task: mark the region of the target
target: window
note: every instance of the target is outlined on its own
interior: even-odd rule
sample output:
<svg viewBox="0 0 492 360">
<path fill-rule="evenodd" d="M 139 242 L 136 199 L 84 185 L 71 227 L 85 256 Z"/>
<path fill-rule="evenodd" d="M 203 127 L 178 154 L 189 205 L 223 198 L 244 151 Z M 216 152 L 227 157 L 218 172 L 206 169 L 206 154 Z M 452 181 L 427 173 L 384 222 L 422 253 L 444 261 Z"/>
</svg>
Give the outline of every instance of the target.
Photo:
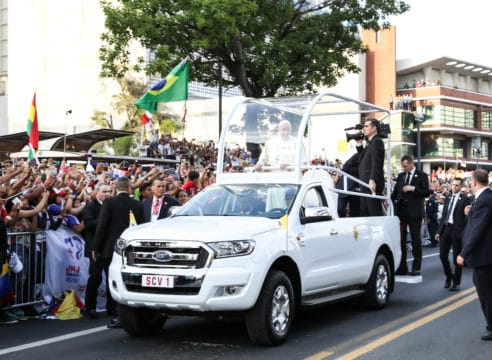
<svg viewBox="0 0 492 360">
<path fill-rule="evenodd" d="M 441 108 L 441 123 L 447 125 L 459 127 L 472 128 L 477 128 L 477 112 L 473 110 L 469 109 L 465 109 L 456 107 L 447 106 L 443 105 Z"/>
<path fill-rule="evenodd" d="M 492 109 L 488 108 L 487 108 L 483 110 L 481 114 L 482 120 L 482 129 L 485 130 L 492 131 Z"/>
</svg>

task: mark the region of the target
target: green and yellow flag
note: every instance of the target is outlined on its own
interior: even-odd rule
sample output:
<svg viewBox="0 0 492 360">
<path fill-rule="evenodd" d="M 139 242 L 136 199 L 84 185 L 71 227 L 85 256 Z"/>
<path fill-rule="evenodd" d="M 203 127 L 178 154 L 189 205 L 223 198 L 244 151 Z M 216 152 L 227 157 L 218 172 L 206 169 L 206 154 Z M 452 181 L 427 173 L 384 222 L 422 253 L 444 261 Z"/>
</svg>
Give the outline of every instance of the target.
<svg viewBox="0 0 492 360">
<path fill-rule="evenodd" d="M 189 63 L 188 59 L 185 59 L 172 69 L 170 73 L 166 77 L 155 84 L 138 100 L 135 102 L 135 106 L 140 109 L 144 109 L 153 114 L 157 113 L 158 103 L 161 102 L 167 102 L 184 100 L 188 100 L 188 87 L 189 67 Z"/>
</svg>

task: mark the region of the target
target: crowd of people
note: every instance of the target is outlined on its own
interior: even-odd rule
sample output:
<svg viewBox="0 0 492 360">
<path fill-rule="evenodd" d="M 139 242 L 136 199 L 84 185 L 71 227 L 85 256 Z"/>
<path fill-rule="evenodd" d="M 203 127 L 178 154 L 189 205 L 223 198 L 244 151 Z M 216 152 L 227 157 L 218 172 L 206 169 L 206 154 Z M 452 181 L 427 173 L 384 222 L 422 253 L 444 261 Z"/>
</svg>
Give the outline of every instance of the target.
<svg viewBox="0 0 492 360">
<path fill-rule="evenodd" d="M 123 161 L 118 164 L 90 163 L 83 167 L 63 161 L 58 163 L 52 159 L 30 160 L 7 160 L 2 163 L 0 181 L 0 203 L 1 207 L 0 230 L 0 263 L 8 257 L 12 258 L 12 240 L 6 234 L 63 229 L 69 229 L 85 238 L 84 255 L 90 262 L 85 301 L 87 317 L 97 317 L 96 304 L 98 289 L 110 264 L 114 246 L 108 238 L 115 240 L 132 221 L 137 224 L 156 220 L 168 216 L 170 207 L 183 205 L 192 197 L 215 181 L 215 169 L 217 162 L 217 150 L 213 142 L 199 145 L 185 140 L 177 141 L 169 136 L 156 136 L 149 147 L 155 156 L 173 160 L 168 166 L 149 166 Z M 452 291 L 460 291 L 461 267 L 453 259 L 454 271 L 450 265 L 448 257 L 450 249 L 457 253 L 461 252 L 461 240 L 451 228 L 462 229 L 464 216 L 449 220 L 459 202 L 460 213 L 470 204 L 474 182 L 473 172 L 457 168 L 435 169 L 428 175 L 416 169 L 411 156 L 404 156 L 401 161 L 403 172 L 397 175 L 392 173 L 392 199 L 401 222 L 402 247 L 406 248 L 408 233 L 414 258 L 411 272 L 406 267 L 406 252 L 397 274 L 420 275 L 422 254 L 421 245 L 440 246 L 441 259 L 446 278 L 444 287 Z M 362 130 L 367 140 L 365 148 L 359 150 L 355 161 L 350 160 L 343 164 L 338 160 L 330 163 L 365 181 L 369 185 L 363 192 L 383 195 L 385 182 L 383 169 L 384 145 L 378 134 L 378 122 L 368 118 Z M 276 154 L 281 144 L 291 141 L 287 122 L 279 124 L 278 144 L 271 144 L 270 152 L 266 151 L 256 160 L 246 148 L 228 149 L 225 155 L 224 171 L 240 171 L 250 166 L 261 172 L 262 167 L 278 163 L 281 169 L 288 165 Z M 340 196 L 345 206 L 338 209 L 340 216 L 382 216 L 381 202 L 364 196 L 357 210 Z M 0 323 L 13 323 L 24 317 L 20 308 L 9 308 L 9 299 L 0 300 Z M 106 286 L 106 313 L 112 317 L 108 327 L 119 327 L 119 322 L 116 307 Z M 492 183 L 492 171 L 487 180 Z M 122 212 L 132 212 L 130 218 Z M 280 151 L 285 156 L 290 154 Z"/>
</svg>

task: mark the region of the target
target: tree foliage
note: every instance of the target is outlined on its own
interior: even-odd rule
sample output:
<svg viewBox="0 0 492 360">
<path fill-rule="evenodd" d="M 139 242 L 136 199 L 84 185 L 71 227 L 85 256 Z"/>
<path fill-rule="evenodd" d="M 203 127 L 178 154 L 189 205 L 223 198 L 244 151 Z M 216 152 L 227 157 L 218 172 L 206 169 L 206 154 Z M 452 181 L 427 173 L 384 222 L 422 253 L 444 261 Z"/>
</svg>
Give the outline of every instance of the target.
<svg viewBox="0 0 492 360">
<path fill-rule="evenodd" d="M 245 96 L 258 97 L 274 96 L 280 89 L 287 94 L 312 89 L 313 85 L 333 86 L 344 73 L 360 71 L 351 60 L 351 56 L 365 51 L 358 35 L 361 28 L 378 30 L 389 25 L 388 17 L 406 12 L 410 7 L 401 0 L 130 0 L 102 0 L 101 4 L 106 16 L 106 32 L 102 35 L 103 45 L 100 50 L 100 57 L 103 63 L 102 76 L 122 77 L 128 70 L 144 70 L 149 74 L 165 74 L 184 57 L 188 55 L 192 58 L 191 78 L 212 85 L 216 85 L 219 61 L 227 73 L 224 80 L 226 86 L 240 86 Z M 129 46 L 135 40 L 149 50 L 152 56 L 149 62 L 142 58 L 131 64 Z"/>
</svg>

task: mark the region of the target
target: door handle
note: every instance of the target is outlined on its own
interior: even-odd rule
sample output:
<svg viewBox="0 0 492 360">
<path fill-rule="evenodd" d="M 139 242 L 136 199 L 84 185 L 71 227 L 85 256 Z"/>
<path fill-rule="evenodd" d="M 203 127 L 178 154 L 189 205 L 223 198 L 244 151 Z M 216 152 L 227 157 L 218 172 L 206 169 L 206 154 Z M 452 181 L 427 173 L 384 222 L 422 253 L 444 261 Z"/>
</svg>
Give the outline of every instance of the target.
<svg viewBox="0 0 492 360">
<path fill-rule="evenodd" d="M 338 235 L 338 231 L 332 228 L 330 232 L 330 235 Z"/>
</svg>

